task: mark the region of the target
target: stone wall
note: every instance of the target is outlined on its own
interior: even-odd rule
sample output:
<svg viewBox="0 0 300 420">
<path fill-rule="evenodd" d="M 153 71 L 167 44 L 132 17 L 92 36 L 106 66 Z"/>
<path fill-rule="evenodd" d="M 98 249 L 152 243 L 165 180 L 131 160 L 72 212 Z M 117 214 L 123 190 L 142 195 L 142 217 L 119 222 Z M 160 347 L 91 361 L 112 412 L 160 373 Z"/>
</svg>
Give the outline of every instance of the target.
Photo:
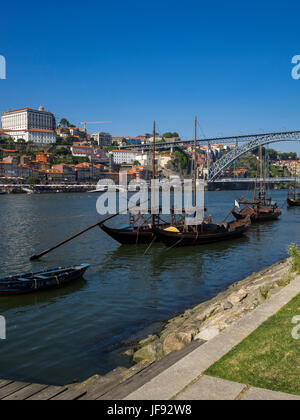
<svg viewBox="0 0 300 420">
<path fill-rule="evenodd" d="M 151 363 L 176 350 L 179 350 L 194 340 L 200 339 L 209 340 L 247 313 L 253 310 L 271 296 L 277 293 L 295 278 L 295 274 L 291 273 L 291 259 L 287 259 L 268 268 L 259 273 L 255 273 L 245 279 L 230 286 L 225 292 L 221 293 L 212 300 L 202 303 L 174 318 L 170 319 L 159 335 L 151 335 L 137 344 L 131 351 L 133 354 L 133 361 L 138 364 L 143 364 Z"/>
</svg>

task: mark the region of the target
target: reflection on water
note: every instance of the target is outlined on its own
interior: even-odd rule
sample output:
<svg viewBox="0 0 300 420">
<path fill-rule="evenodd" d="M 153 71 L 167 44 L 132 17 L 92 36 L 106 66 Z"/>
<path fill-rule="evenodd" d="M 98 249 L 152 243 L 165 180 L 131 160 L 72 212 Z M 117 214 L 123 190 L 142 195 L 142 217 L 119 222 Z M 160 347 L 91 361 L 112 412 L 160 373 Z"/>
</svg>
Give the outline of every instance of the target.
<svg viewBox="0 0 300 420">
<path fill-rule="evenodd" d="M 0 314 L 6 316 L 8 331 L 7 341 L 0 341 L 0 378 L 6 378 L 56 384 L 70 383 L 74 380 L 82 380 L 96 373 L 103 374 L 119 365 L 129 366 L 129 360 L 121 355 L 121 343 L 160 327 L 165 319 L 180 311 L 214 296 L 228 285 L 285 257 L 289 242 L 299 242 L 300 209 L 284 209 L 282 219 L 276 222 L 253 225 L 247 237 L 238 240 L 203 246 L 167 250 L 162 244 L 153 244 L 146 254 L 147 246 L 120 246 L 101 230 L 96 228 L 36 262 L 29 262 L 29 256 L 49 247 L 93 223 L 99 219 L 95 206 L 97 196 L 85 194 L 50 195 L 0 196 L 0 277 L 30 271 L 39 271 L 45 268 L 71 265 L 85 262 L 92 265 L 85 275 L 85 279 L 60 289 L 41 292 L 31 295 L 0 299 Z M 239 194 L 235 192 L 211 192 L 206 194 L 206 204 L 216 220 L 222 220 Z M 287 192 L 277 190 L 272 196 L 281 204 L 284 200 Z M 125 215 L 111 221 L 111 225 L 123 225 L 128 221 Z"/>
<path fill-rule="evenodd" d="M 55 304 L 56 300 L 60 298 L 81 290 L 88 282 L 82 278 L 75 281 L 74 283 L 65 285 L 61 288 L 57 288 L 46 290 L 40 291 L 33 293 L 22 295 L 22 297 L 18 296 L 6 296 L 2 297 L 0 302 L 1 312 L 2 313 L 11 309 L 15 309 L 20 308 L 22 310 L 28 306 L 43 305 L 41 304 L 50 305 Z"/>
</svg>

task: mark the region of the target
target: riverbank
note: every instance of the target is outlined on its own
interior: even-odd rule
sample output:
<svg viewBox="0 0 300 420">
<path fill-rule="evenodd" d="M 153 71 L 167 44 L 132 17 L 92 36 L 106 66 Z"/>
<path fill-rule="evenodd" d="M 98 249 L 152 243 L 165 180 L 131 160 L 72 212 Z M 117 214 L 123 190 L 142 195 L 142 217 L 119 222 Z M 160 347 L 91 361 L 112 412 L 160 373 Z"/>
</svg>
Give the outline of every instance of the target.
<svg viewBox="0 0 300 420">
<path fill-rule="evenodd" d="M 94 184 L 85 184 L 71 185 L 73 184 L 66 185 L 62 184 L 52 185 L 39 185 L 41 184 L 33 185 L 28 185 L 24 184 L 16 185 L 0 185 L 0 194 L 47 194 L 51 193 L 55 194 L 60 193 L 83 193 L 93 191 L 98 187 Z"/>
<path fill-rule="evenodd" d="M 1 380 L 0 399 L 9 400 L 112 400 L 264 400 L 299 400 L 297 388 L 293 386 L 287 388 L 284 380 L 283 389 L 271 378 L 268 388 L 263 388 L 261 383 L 256 384 L 252 381 L 233 382 L 214 375 L 210 376 L 209 368 L 214 366 L 224 360 L 224 356 L 230 353 L 236 355 L 237 345 L 241 345 L 266 326 L 266 321 L 271 324 L 267 331 L 274 327 L 273 316 L 281 317 L 282 311 L 288 310 L 286 305 L 299 295 L 300 290 L 299 275 L 294 277 L 290 271 L 299 272 L 299 251 L 297 251 L 297 259 L 293 261 L 293 268 L 290 260 L 283 261 L 253 276 L 252 281 L 248 278 L 241 282 L 244 289 L 254 284 L 262 286 L 264 291 L 271 297 L 261 304 L 216 336 L 207 336 L 206 339 L 196 340 L 185 348 L 168 355 L 155 363 L 145 363 L 141 362 L 130 369 L 118 368 L 103 376 L 96 375 L 81 383 L 58 387 L 38 384 Z M 284 328 L 285 340 L 290 342 L 289 322 L 291 314 L 287 318 L 287 324 Z M 238 289 L 228 295 L 228 301 L 233 299 L 242 289 Z M 297 368 L 295 364 L 294 377 L 298 386 Z M 255 346 L 251 356 L 259 349 Z M 263 346 L 265 351 L 270 351 L 267 346 Z M 226 369 L 226 375 L 233 371 Z M 281 339 L 278 342 L 282 351 Z M 253 367 L 247 364 L 246 369 Z M 297 304 L 292 312 L 294 314 Z M 283 393 L 288 391 L 292 394 Z"/>
<path fill-rule="evenodd" d="M 47 184 L 30 184 L 0 183 L 0 194 L 24 194 L 33 193 L 37 194 L 50 193 L 79 193 L 95 191 L 97 188 L 97 184 Z M 205 191 L 214 191 L 218 192 L 225 191 L 236 191 L 253 190 L 254 186 L 254 181 L 244 182 L 235 181 L 237 182 L 221 182 L 209 183 L 205 182 Z M 269 188 L 273 190 L 287 190 L 291 187 L 289 183 L 282 183 L 277 182 L 273 183 L 269 183 Z"/>
<path fill-rule="evenodd" d="M 258 273 L 254 273 L 245 279 L 234 284 L 211 300 L 202 303 L 169 320 L 159 335 L 150 335 L 131 347 L 127 354 L 131 354 L 133 362 L 137 365 L 147 365 L 159 360 L 174 351 L 182 349 L 193 341 L 198 340 L 208 340 L 216 336 L 246 314 L 252 311 L 258 306 L 274 295 L 278 293 L 286 286 L 295 279 L 296 274 L 291 271 L 292 263 L 292 259 L 288 258 L 265 269 Z"/>
</svg>

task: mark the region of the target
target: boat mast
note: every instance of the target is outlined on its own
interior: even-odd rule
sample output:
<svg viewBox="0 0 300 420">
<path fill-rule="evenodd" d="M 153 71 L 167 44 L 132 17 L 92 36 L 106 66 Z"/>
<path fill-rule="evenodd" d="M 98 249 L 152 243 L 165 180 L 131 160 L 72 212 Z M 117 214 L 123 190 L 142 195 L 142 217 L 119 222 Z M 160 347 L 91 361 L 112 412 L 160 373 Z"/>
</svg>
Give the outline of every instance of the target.
<svg viewBox="0 0 300 420">
<path fill-rule="evenodd" d="M 254 195 L 253 200 L 255 203 L 256 199 L 256 195 L 257 187 L 258 180 L 259 164 L 259 159 L 257 162 L 256 176 L 254 188 Z"/>
<path fill-rule="evenodd" d="M 152 160 L 152 178 L 155 182 L 156 175 L 155 159 L 156 147 L 156 123 L 154 120 L 153 125 L 153 141 Z M 155 208 L 155 183 L 154 181 L 152 184 L 152 197 L 153 201 L 152 208 L 152 212 Z M 152 224 L 154 227 L 156 220 L 155 214 L 152 214 Z"/>
<path fill-rule="evenodd" d="M 297 197 L 297 165 L 295 162 L 295 181 L 294 194 L 294 198 L 296 201 Z"/>
<path fill-rule="evenodd" d="M 197 189 L 196 185 L 197 181 L 197 115 L 195 118 L 195 124 L 194 143 L 194 208 L 196 208 L 197 202 L 197 198 L 196 193 L 197 195 Z"/>
</svg>

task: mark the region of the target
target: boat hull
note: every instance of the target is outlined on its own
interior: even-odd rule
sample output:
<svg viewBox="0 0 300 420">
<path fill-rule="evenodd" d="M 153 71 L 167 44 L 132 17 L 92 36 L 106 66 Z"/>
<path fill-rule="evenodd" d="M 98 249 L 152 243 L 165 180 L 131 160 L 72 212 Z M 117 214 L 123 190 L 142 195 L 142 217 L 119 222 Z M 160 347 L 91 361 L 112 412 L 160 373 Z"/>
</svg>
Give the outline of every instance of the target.
<svg viewBox="0 0 300 420">
<path fill-rule="evenodd" d="M 152 228 L 144 228 L 139 230 L 137 229 L 128 230 L 116 229 L 110 228 L 104 224 L 99 227 L 115 240 L 122 245 L 128 245 L 147 244 L 151 243 L 154 239 L 156 242 L 155 235 Z"/>
<path fill-rule="evenodd" d="M 288 197 L 287 202 L 290 207 L 300 207 L 300 200 L 289 199 Z"/>
<path fill-rule="evenodd" d="M 56 271 L 48 271 L 22 276 L 16 276 L 9 278 L 0 280 L 0 297 L 3 296 L 18 295 L 32 293 L 53 288 L 57 288 L 81 278 L 89 266 L 85 264 L 83 265 L 66 269 L 61 269 Z M 53 272 L 53 275 L 50 274 Z"/>
<path fill-rule="evenodd" d="M 252 222 L 260 222 L 277 220 L 281 216 L 281 212 L 279 208 L 274 211 L 267 212 L 261 211 L 256 212 L 258 211 L 253 210 L 253 213 L 249 214 L 250 217 Z M 232 213 L 234 217 L 238 220 L 242 220 L 246 218 L 247 216 L 245 213 L 232 211 Z"/>
<path fill-rule="evenodd" d="M 166 231 L 162 229 L 154 228 L 155 233 L 159 240 L 169 247 L 177 247 L 196 246 L 229 240 L 236 239 L 244 236 L 248 230 L 248 226 L 242 226 L 230 232 L 229 231 L 211 234 L 199 234 L 198 236 L 193 233 L 185 232 L 180 233 L 170 232 Z"/>
</svg>

